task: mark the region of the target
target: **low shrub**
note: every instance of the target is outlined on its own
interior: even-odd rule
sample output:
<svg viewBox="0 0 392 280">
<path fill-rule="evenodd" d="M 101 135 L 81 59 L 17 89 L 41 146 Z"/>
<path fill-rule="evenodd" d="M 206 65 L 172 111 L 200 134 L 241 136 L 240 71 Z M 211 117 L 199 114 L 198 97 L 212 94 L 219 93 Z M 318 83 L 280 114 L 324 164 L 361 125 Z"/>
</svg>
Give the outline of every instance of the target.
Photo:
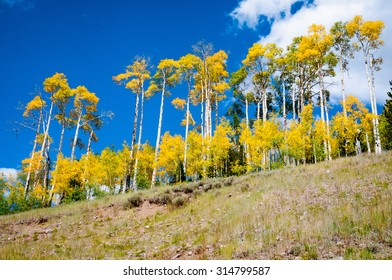
<svg viewBox="0 0 392 280">
<path fill-rule="evenodd" d="M 139 207 L 142 205 L 143 201 L 143 199 L 140 193 L 135 193 L 130 196 L 125 203 L 124 206 L 125 209 L 129 209 Z"/>
<path fill-rule="evenodd" d="M 182 196 L 179 196 L 175 197 L 172 201 L 172 205 L 176 207 L 180 207 L 186 204 L 186 198 Z"/>
<path fill-rule="evenodd" d="M 166 205 L 171 203 L 172 201 L 172 195 L 166 192 L 158 194 L 157 195 L 147 200 L 151 203 L 154 204 Z"/>
</svg>

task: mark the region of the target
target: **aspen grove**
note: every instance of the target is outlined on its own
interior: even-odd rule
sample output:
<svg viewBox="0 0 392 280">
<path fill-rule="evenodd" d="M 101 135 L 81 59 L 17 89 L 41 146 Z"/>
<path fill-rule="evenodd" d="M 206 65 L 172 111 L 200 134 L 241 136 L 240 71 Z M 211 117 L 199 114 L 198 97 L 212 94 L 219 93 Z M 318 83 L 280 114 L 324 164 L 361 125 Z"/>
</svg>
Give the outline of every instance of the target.
<svg viewBox="0 0 392 280">
<path fill-rule="evenodd" d="M 234 176 L 295 165 L 309 164 L 346 156 L 356 156 L 362 153 L 379 153 L 392 147 L 390 132 L 392 124 L 389 99 L 382 115 L 378 115 L 374 72 L 381 71 L 382 57 L 376 57 L 377 50 L 383 46 L 382 33 L 385 24 L 380 21 L 365 21 L 360 15 L 347 22 L 336 22 L 329 31 L 324 25 L 314 24 L 309 27 L 307 35 L 294 38 L 291 44 L 284 49 L 273 43 L 251 45 L 238 70 L 231 73 L 227 70 L 228 53 L 223 50 L 216 51 L 211 43 L 200 42 L 193 46 L 192 52 L 175 59 L 162 59 L 155 68 L 148 57 L 136 56 L 122 73 L 113 73 L 113 82 L 126 88 L 134 99 L 134 110 L 129 112 L 133 125 L 121 149 L 108 147 L 99 152 L 94 150 L 94 144 L 99 138 L 99 129 L 114 117 L 113 113 L 99 111 L 99 93 L 90 92 L 83 84 L 72 89 L 64 73 L 57 73 L 43 80 L 43 92 L 39 91 L 24 108 L 22 125 L 35 131 L 31 152 L 22 162 L 23 168 L 16 179 L 2 182 L 11 191 L 7 198 L 0 194 L 2 200 L 1 213 L 16 212 L 38 207 L 45 207 L 68 202 L 189 181 L 195 181 L 206 178 Z M 370 110 L 346 87 L 345 82 L 351 61 L 358 52 L 364 61 L 363 78 L 367 80 L 370 99 Z M 154 94 L 160 97 L 160 104 L 155 117 L 159 120 L 156 129 L 155 147 L 148 142 L 142 143 L 145 105 Z M 173 124 L 183 127 L 183 135 L 173 135 L 168 131 L 162 131 L 162 123 L 168 122 L 166 115 L 167 110 L 182 110 L 184 118 Z M 331 110 L 329 84 L 331 80 L 341 88 L 341 100 L 338 112 Z M 72 131 L 71 154 L 64 154 L 64 131 Z M 232 93 L 233 101 L 224 116 L 220 114 L 223 102 Z M 52 126 L 60 126 L 61 135 L 54 135 Z M 183 84 L 183 93 L 171 90 Z M 78 159 L 76 151 L 77 147 L 83 151 Z"/>
</svg>

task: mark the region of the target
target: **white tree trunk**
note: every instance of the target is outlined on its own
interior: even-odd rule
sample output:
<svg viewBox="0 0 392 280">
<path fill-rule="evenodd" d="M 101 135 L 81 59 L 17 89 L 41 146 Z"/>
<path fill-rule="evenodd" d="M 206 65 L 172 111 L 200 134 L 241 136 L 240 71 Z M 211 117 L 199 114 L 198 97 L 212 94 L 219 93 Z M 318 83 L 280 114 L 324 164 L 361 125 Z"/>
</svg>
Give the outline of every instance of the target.
<svg viewBox="0 0 392 280">
<path fill-rule="evenodd" d="M 87 150 L 87 155 L 89 155 L 91 151 L 91 146 L 92 140 L 94 133 L 93 129 L 92 131 L 91 129 L 89 136 Z"/>
<path fill-rule="evenodd" d="M 49 135 L 49 131 L 52 115 L 54 102 L 52 100 L 51 104 L 47 121 L 44 134 L 44 137 L 41 148 L 40 155 L 42 158 L 44 155 L 44 153 L 47 148 L 47 144 Z M 38 169 L 35 171 L 34 182 L 34 186 L 37 186 L 38 182 L 38 178 L 37 178 L 39 170 Z M 46 154 L 48 154 L 47 152 Z"/>
<path fill-rule="evenodd" d="M 131 170 L 131 166 L 134 152 L 134 148 L 136 140 L 137 127 L 139 111 L 139 94 L 136 94 L 135 99 L 135 110 L 133 122 L 133 127 L 131 144 L 130 149 L 129 166 L 128 166 L 124 176 L 124 186 L 122 190 L 123 193 L 125 193 L 127 189 L 128 185 L 128 179 L 127 181 L 128 175 L 130 178 Z"/>
<path fill-rule="evenodd" d="M 43 156 L 44 151 L 46 147 L 49 135 L 49 130 L 52 116 L 53 106 L 53 102 L 52 100 L 50 108 L 47 122 L 44 134 L 44 137 L 41 148 L 41 156 Z"/>
<path fill-rule="evenodd" d="M 218 99 L 218 94 L 216 94 L 215 107 L 215 130 L 219 124 L 219 114 Z"/>
<path fill-rule="evenodd" d="M 189 80 L 188 87 L 188 92 L 186 110 L 186 123 L 185 134 L 184 153 L 184 159 L 183 163 L 184 173 L 186 177 L 187 175 L 187 160 L 188 138 L 189 126 L 190 108 L 190 97 L 191 85 Z"/>
<path fill-rule="evenodd" d="M 75 152 L 78 136 L 79 131 L 80 127 L 80 124 L 82 116 L 82 110 L 79 114 L 77 123 L 76 128 L 76 129 L 73 142 L 72 147 L 71 157 L 71 161 L 72 163 L 75 157 Z"/>
<path fill-rule="evenodd" d="M 43 116 L 42 109 L 41 109 L 38 122 L 33 145 L 32 151 L 30 155 L 30 160 L 27 174 L 26 179 L 24 192 L 24 196 L 26 199 L 29 189 L 30 182 L 31 176 L 31 169 L 33 164 L 35 152 L 36 152 L 37 144 L 37 138 L 39 134 L 42 120 Z"/>
<path fill-rule="evenodd" d="M 65 124 L 63 123 L 62 125 L 60 138 L 59 143 L 58 153 L 61 153 L 62 149 L 64 135 L 65 129 Z"/>
<path fill-rule="evenodd" d="M 325 108 L 324 101 L 323 84 L 323 80 L 321 74 L 321 70 L 320 66 L 318 70 L 319 82 L 319 90 L 320 100 L 321 118 L 322 122 L 325 129 L 326 129 L 325 124 Z M 323 139 L 324 149 L 325 155 L 327 159 L 329 159 L 328 146 L 327 140 L 325 138 Z"/>
<path fill-rule="evenodd" d="M 249 114 L 248 109 L 249 105 L 248 104 L 248 100 L 246 96 L 245 99 L 245 105 L 246 121 L 246 126 L 249 127 Z"/>
<path fill-rule="evenodd" d="M 295 120 L 296 118 L 295 102 L 295 95 L 294 84 L 291 89 L 292 93 L 291 95 L 292 101 L 292 119 Z"/>
<path fill-rule="evenodd" d="M 340 71 L 341 79 L 342 93 L 342 97 L 343 113 L 346 118 L 347 118 L 346 106 L 344 105 L 346 104 L 345 91 L 344 73 L 343 64 L 343 59 L 342 50 L 340 50 L 339 55 L 339 61 Z"/>
<path fill-rule="evenodd" d="M 376 117 L 373 120 L 373 128 L 375 144 L 375 153 L 380 154 L 382 150 L 381 145 L 381 143 L 379 131 L 379 126 L 378 115 L 377 104 L 376 95 L 375 84 L 374 79 L 375 79 L 374 75 L 374 71 L 373 56 L 371 58 L 371 81 L 373 97 L 373 103 L 372 101 L 374 108 L 373 113 Z"/>
<path fill-rule="evenodd" d="M 138 165 L 138 160 L 137 156 L 139 153 L 141 144 L 142 132 L 143 123 L 144 107 L 144 90 L 142 90 L 140 116 L 139 130 L 138 139 L 137 148 L 135 156 L 134 172 L 133 176 L 132 187 L 134 191 L 137 191 L 138 189 L 136 179 L 137 181 Z"/>
<path fill-rule="evenodd" d="M 154 187 L 155 185 L 156 176 L 157 168 L 158 156 L 160 141 L 161 131 L 163 112 L 164 105 L 165 87 L 166 83 L 165 78 L 165 76 L 163 80 L 162 91 L 161 99 L 160 112 L 158 126 L 156 143 L 154 159 L 154 164 L 152 176 L 151 187 Z"/>
<path fill-rule="evenodd" d="M 378 123 L 378 118 L 377 107 L 375 89 L 374 82 L 373 69 L 373 65 L 372 61 L 370 61 L 371 67 L 370 65 L 371 71 L 371 73 L 369 73 L 369 57 L 368 53 L 364 50 L 365 69 L 366 71 L 368 85 L 369 89 L 371 105 L 372 113 L 377 117 L 373 119 L 373 129 L 375 144 L 375 153 L 377 154 L 381 153 L 381 143 L 379 134 Z"/>
<path fill-rule="evenodd" d="M 328 153 L 328 160 L 332 160 L 331 154 L 332 150 L 331 151 L 330 134 L 329 116 L 328 110 L 328 106 L 327 103 L 326 96 L 324 96 L 325 100 L 324 101 L 325 106 L 326 122 L 327 139 Z"/>
<path fill-rule="evenodd" d="M 263 96 L 263 101 L 262 105 L 263 113 L 263 122 L 266 122 L 267 118 L 268 109 L 267 106 L 267 92 L 265 89 Z"/>
<path fill-rule="evenodd" d="M 286 93 L 285 84 L 283 80 L 282 85 L 282 91 L 283 97 L 282 95 L 283 101 L 283 119 L 284 131 L 288 130 L 287 129 L 287 125 L 286 108 Z"/>
<path fill-rule="evenodd" d="M 205 122 L 204 117 L 204 88 L 202 84 L 201 96 L 202 94 L 201 103 L 201 133 L 203 141 L 204 141 L 205 136 L 204 125 L 205 125 L 204 122 Z"/>
</svg>

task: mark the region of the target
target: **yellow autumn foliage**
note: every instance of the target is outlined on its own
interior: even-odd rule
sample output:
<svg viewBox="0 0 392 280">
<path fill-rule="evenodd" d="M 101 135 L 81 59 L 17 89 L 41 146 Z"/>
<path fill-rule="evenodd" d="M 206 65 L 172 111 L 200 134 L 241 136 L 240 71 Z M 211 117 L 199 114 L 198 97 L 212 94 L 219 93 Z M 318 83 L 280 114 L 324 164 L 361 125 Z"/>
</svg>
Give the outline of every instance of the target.
<svg viewBox="0 0 392 280">
<path fill-rule="evenodd" d="M 24 111 L 23 116 L 26 117 L 30 116 L 32 112 L 33 111 L 37 110 L 38 111 L 42 110 L 46 105 L 46 102 L 38 95 L 36 95 L 26 106 Z"/>
<path fill-rule="evenodd" d="M 171 136 L 167 131 L 162 137 L 158 159 L 157 165 L 158 169 L 158 174 L 164 177 L 177 177 L 177 181 L 181 175 L 181 163 L 183 162 L 184 150 L 184 141 L 180 135 Z"/>
</svg>

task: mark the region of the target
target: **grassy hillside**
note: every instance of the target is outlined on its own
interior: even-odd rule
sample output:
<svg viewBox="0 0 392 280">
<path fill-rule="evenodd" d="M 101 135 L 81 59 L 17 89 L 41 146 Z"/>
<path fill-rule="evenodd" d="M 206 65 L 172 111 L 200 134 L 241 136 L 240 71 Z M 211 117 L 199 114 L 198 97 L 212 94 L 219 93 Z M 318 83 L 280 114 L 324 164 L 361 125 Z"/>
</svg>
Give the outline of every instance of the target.
<svg viewBox="0 0 392 280">
<path fill-rule="evenodd" d="M 135 194 L 118 195 L 95 201 L 76 203 L 49 209 L 40 209 L 14 215 L 0 217 L 0 259 L 392 259 L 392 153 L 385 153 L 378 156 L 374 155 L 340 159 L 335 161 L 231 178 L 218 179 L 166 188 L 160 188 Z"/>
</svg>

